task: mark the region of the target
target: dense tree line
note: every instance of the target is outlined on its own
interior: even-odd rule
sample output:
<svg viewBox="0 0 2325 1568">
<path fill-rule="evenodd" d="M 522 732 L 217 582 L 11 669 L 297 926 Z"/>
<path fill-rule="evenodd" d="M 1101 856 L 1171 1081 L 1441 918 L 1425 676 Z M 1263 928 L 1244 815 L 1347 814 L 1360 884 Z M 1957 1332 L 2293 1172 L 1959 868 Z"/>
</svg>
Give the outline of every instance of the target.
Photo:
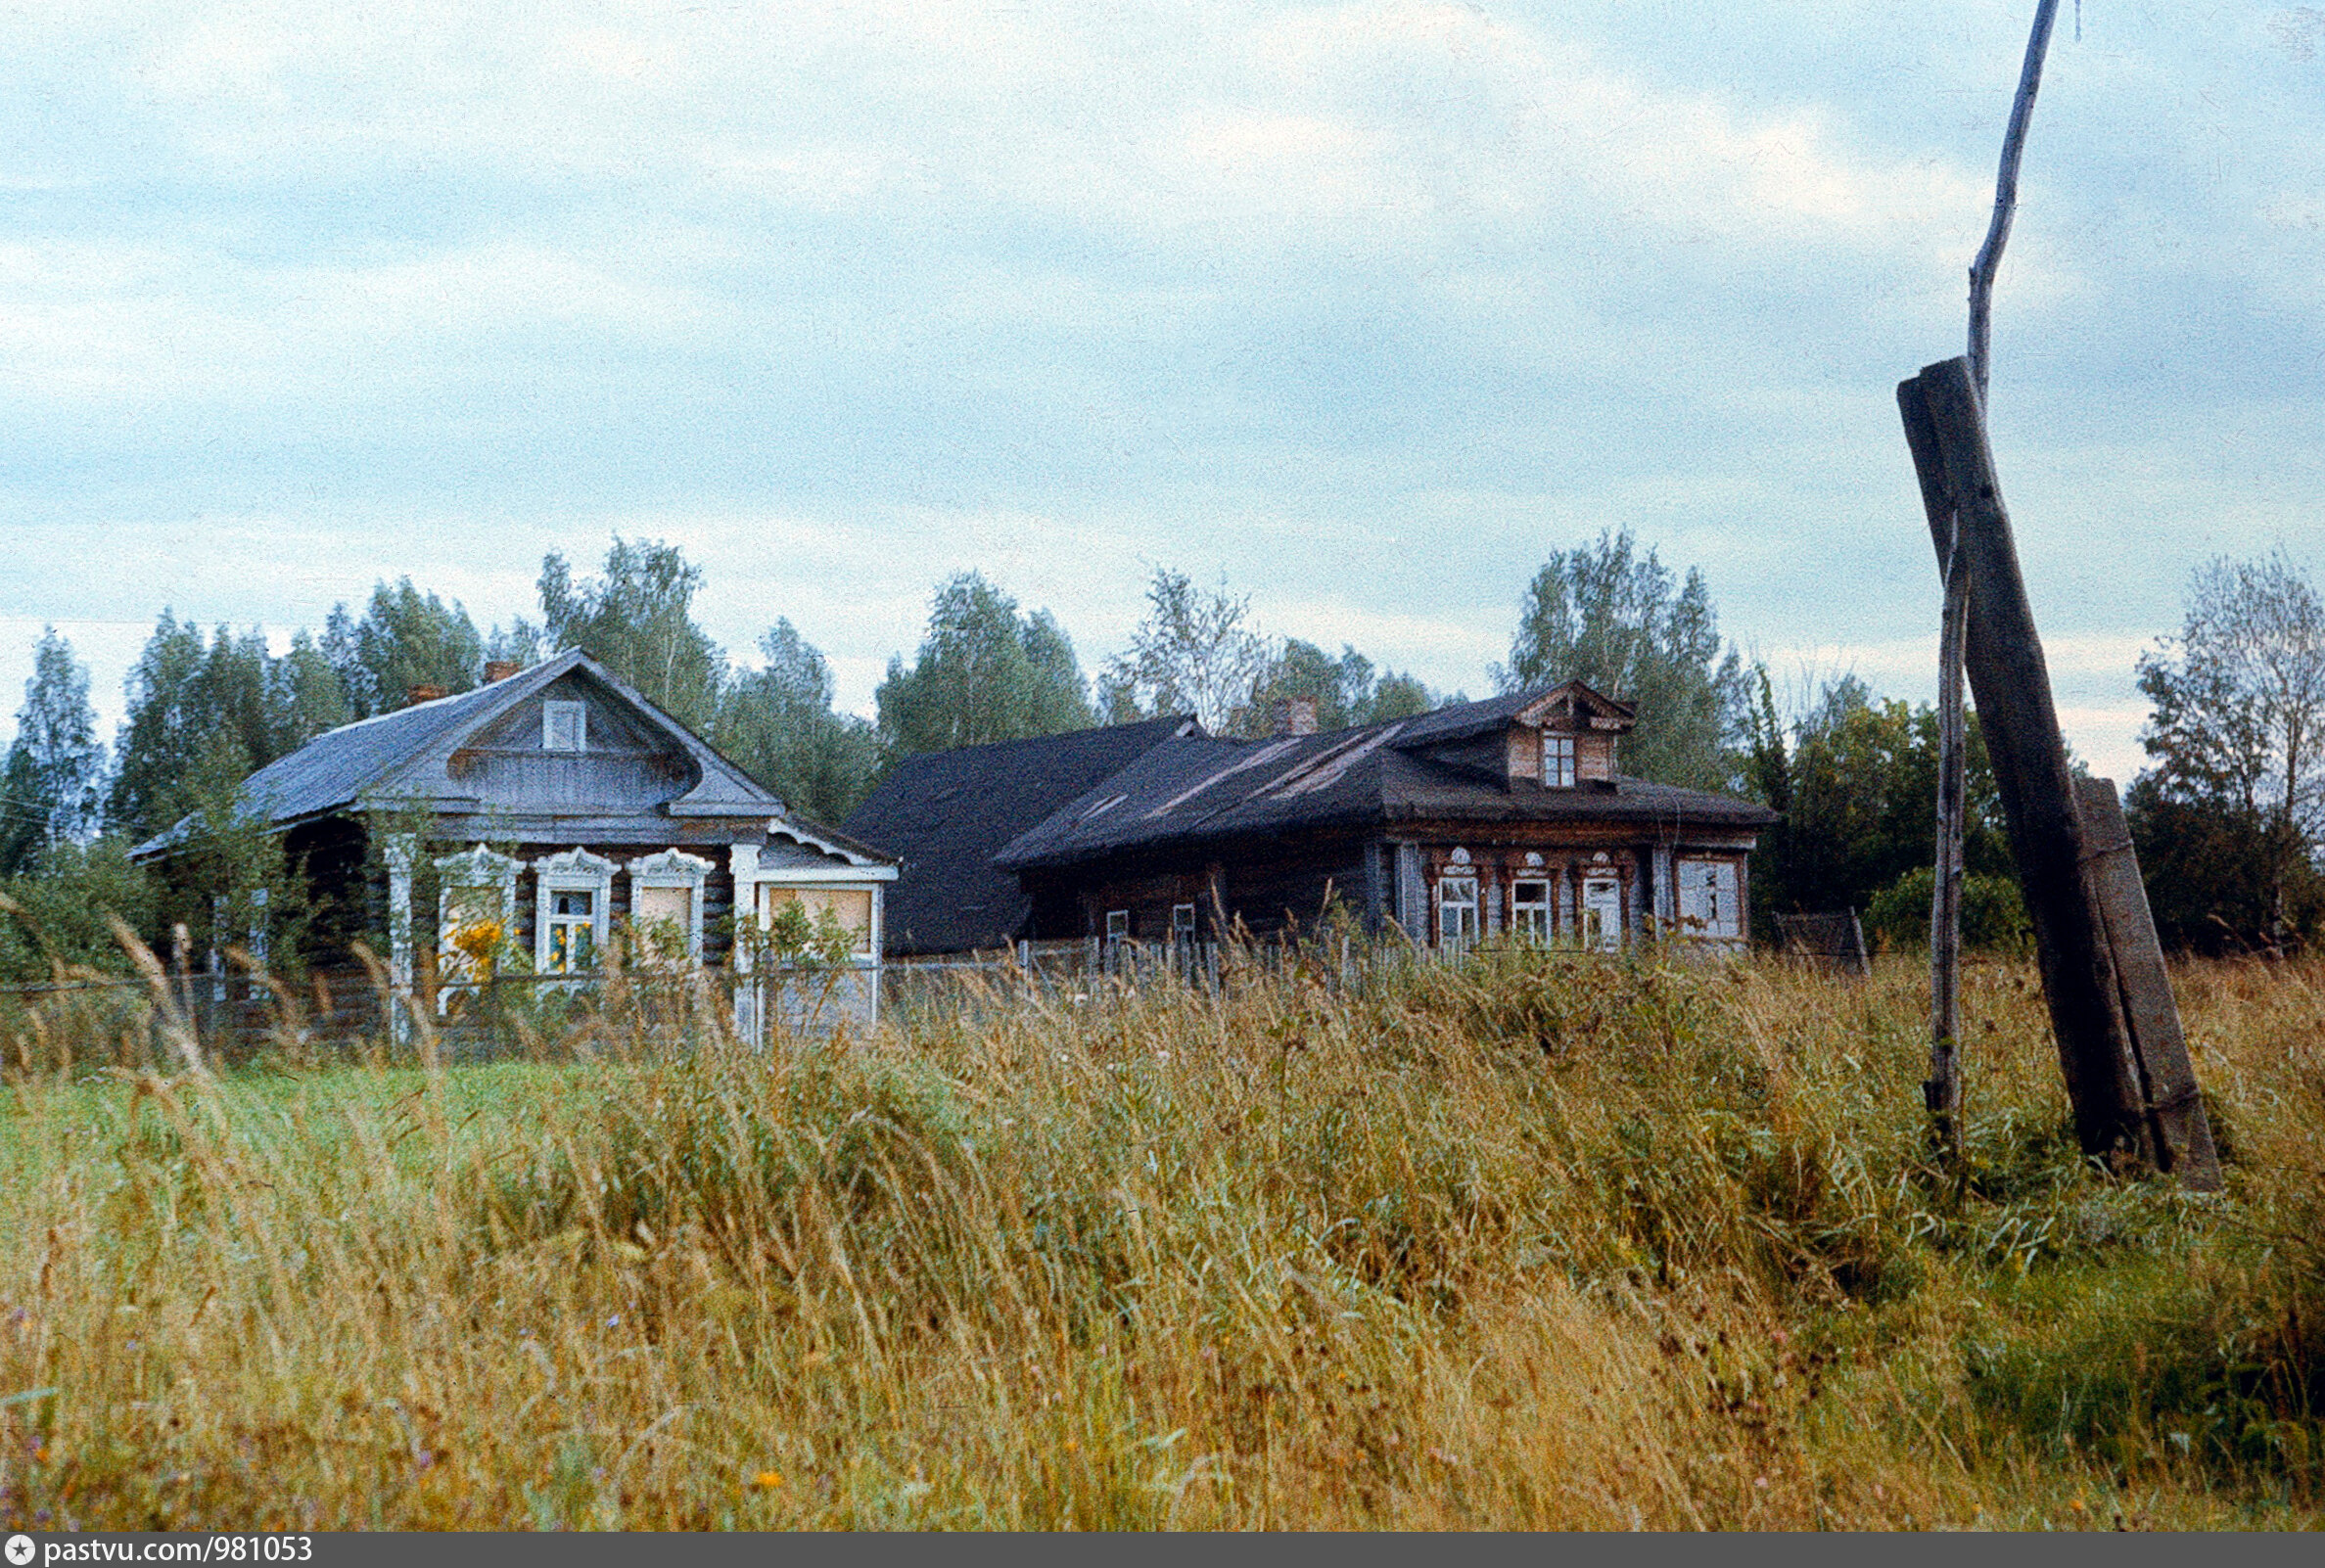
<svg viewBox="0 0 2325 1568">
<path fill-rule="evenodd" d="M 1878 697 L 1862 680 L 1847 675 L 1827 682 L 1804 713 L 1788 724 L 1780 716 L 1767 671 L 1754 669 L 1744 763 L 1746 793 L 1783 813 L 1783 820 L 1764 834 L 1752 867 L 1751 900 L 1756 936 L 1773 941 L 1775 913 L 1856 910 L 1872 938 L 1895 947 L 1927 944 L 1933 874 L 1933 807 L 1937 770 L 1937 723 L 1934 709 Z M 1974 946 L 2008 949 L 2023 944 L 2027 928 L 2008 849 L 1999 799 L 1976 713 L 1968 725 L 1964 939 Z"/>
<path fill-rule="evenodd" d="M 539 619 L 481 630 L 463 607 L 404 580 L 379 583 L 360 609 L 335 606 L 319 637 L 301 630 L 278 656 L 257 630 L 205 629 L 164 610 L 126 681 L 127 711 L 108 761 L 79 664 L 52 628 L 37 646 L 0 798 L 0 890 L 23 912 L 0 923 L 0 970 L 34 964 L 27 930 L 51 930 L 53 952 L 95 950 L 108 941 L 94 901 L 132 914 L 153 900 L 123 848 L 191 815 L 254 887 L 268 879 L 266 844 L 237 839 L 232 796 L 242 778 L 330 728 L 402 707 L 415 687 L 471 690 L 493 659 L 528 664 L 561 647 L 581 646 L 812 818 L 840 821 L 901 759 L 930 751 L 1185 712 L 1221 734 L 1265 734 L 1285 699 L 1312 700 L 1325 730 L 1422 713 L 1446 700 L 1410 674 L 1382 669 L 1356 650 L 1265 635 L 1243 596 L 1157 568 L 1130 647 L 1087 677 L 1058 621 L 970 572 L 939 583 L 914 656 L 890 660 L 873 721 L 835 711 L 830 666 L 787 619 L 763 634 L 756 664 L 734 662 L 692 616 L 703 574 L 673 545 L 616 538 L 592 578 L 550 553 L 537 581 Z M 1723 643 L 1701 572 L 1675 573 L 1624 531 L 1550 556 L 1524 591 L 1509 660 L 1494 676 L 1510 692 L 1577 677 L 1640 711 L 1621 757 L 1625 774 L 1749 795 L 1784 813 L 1753 864 L 1754 919 L 1763 937 L 1777 911 L 1856 908 L 1892 944 L 1926 941 L 1935 763 L 1935 716 L 1839 678 L 1789 719 L 1779 715 L 1769 677 Z M 2210 563 L 2192 581 L 2183 630 L 2140 662 L 2140 686 L 2154 707 L 2144 740 L 2156 764 L 2127 791 L 2127 808 L 2166 945 L 2204 950 L 2285 950 L 2325 924 L 2325 883 L 2315 859 L 2325 821 L 2325 607 L 2306 577 L 2280 555 L 2256 564 Z M 1969 940 L 2008 946 L 2024 933 L 1976 715 L 1971 717 Z"/>
</svg>

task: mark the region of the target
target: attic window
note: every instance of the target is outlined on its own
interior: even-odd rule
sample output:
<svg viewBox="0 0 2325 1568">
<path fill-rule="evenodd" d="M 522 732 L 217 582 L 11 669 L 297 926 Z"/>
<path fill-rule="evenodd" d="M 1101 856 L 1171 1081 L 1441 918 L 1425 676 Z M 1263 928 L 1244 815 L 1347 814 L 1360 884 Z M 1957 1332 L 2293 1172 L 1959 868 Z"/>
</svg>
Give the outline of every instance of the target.
<svg viewBox="0 0 2325 1568">
<path fill-rule="evenodd" d="M 586 705 L 577 701 L 551 701 L 544 703 L 542 713 L 542 750 L 547 751 L 581 752 L 586 749 Z"/>
<path fill-rule="evenodd" d="M 1576 744 L 1573 735 L 1545 732 L 1542 738 L 1542 783 L 1546 788 L 1572 788 L 1576 782 Z"/>
</svg>

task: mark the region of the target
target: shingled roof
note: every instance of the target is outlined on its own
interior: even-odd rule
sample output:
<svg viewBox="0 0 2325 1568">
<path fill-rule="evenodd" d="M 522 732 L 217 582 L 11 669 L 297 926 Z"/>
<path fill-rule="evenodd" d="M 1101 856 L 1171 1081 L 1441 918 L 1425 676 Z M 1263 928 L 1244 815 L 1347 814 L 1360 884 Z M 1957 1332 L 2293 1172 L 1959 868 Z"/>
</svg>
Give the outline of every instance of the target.
<svg viewBox="0 0 2325 1568">
<path fill-rule="evenodd" d="M 1031 909 L 1014 874 L 994 865 L 996 852 L 1071 801 L 1159 747 L 1198 733 L 1192 716 L 1181 715 L 1051 736 L 957 749 L 907 759 L 844 824 L 845 833 L 903 859 L 900 878 L 889 890 L 885 920 L 888 949 L 901 953 L 946 952 L 1004 945 L 1018 936 Z"/>
<path fill-rule="evenodd" d="M 994 862 L 1004 871 L 1061 866 L 1167 844 L 1252 838 L 1323 827 L 1382 825 L 1415 820 L 1498 822 L 1554 820 L 1758 828 L 1779 820 L 1765 807 L 1716 794 L 1627 778 L 1570 789 L 1548 789 L 1523 781 L 1510 783 L 1420 754 L 1506 724 L 1542 691 L 1444 709 L 1427 715 L 1317 734 L 1243 741 L 1197 735 L 1161 743 L 1000 848 Z"/>
<path fill-rule="evenodd" d="M 456 810 L 467 802 L 445 766 L 454 750 L 500 715 L 567 675 L 578 676 L 639 713 L 668 734 L 694 767 L 690 786 L 661 808 L 671 816 L 770 818 L 789 815 L 783 802 L 586 653 L 571 649 L 521 672 L 461 694 L 417 704 L 331 730 L 251 775 L 238 789 L 238 807 L 247 815 L 279 828 L 336 811 L 392 803 Z M 173 847 L 189 829 L 187 820 L 132 850 L 132 857 L 152 856 Z"/>
</svg>

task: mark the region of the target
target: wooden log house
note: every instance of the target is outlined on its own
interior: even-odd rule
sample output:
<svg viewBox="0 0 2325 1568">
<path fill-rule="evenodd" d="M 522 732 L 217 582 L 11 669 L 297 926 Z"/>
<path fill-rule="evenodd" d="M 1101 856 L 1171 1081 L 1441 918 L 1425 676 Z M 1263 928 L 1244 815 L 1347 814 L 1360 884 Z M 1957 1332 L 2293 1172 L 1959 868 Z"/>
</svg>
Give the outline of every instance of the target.
<svg viewBox="0 0 2325 1568">
<path fill-rule="evenodd" d="M 254 774 L 240 789 L 240 809 L 283 836 L 289 863 L 302 868 L 320 914 L 318 947 L 384 929 L 393 982 L 401 992 L 431 975 L 444 992 L 478 980 L 488 946 L 463 935 L 497 927 L 501 947 L 540 977 L 594 972 L 619 921 L 671 939 L 661 960 L 749 972 L 752 945 L 733 940 L 738 924 L 766 924 L 789 901 L 830 911 L 857 936 L 856 958 L 834 1000 L 865 1018 L 877 1008 L 885 890 L 898 873 L 890 857 L 790 812 L 784 802 L 581 650 L 569 650 L 526 670 L 490 666 L 486 685 L 454 696 L 420 688 L 405 708 L 329 731 Z M 185 821 L 131 852 L 138 859 L 166 863 L 192 826 Z M 756 1030 L 755 988 L 742 988 L 738 1024 Z"/>
<path fill-rule="evenodd" d="M 1254 741 L 1213 737 L 1180 720 L 1167 733 L 1139 735 L 1129 762 L 1048 810 L 1016 812 L 1026 825 L 990 855 L 994 870 L 1015 878 L 1019 894 L 1003 941 L 1081 937 L 1147 944 L 1216 941 L 1223 921 L 1264 939 L 1319 924 L 1329 901 L 1374 936 L 1395 928 L 1421 945 L 1458 948 L 1488 939 L 1520 939 L 1612 948 L 1653 935 L 1740 949 L 1746 942 L 1747 856 L 1775 813 L 1748 802 L 1621 776 L 1618 741 L 1635 724 L 1634 709 L 1571 681 L 1553 689 L 1454 706 L 1416 717 L 1317 734 L 1311 705 L 1292 704 L 1276 735 Z M 887 825 L 878 842 L 904 858 L 903 896 L 917 909 L 941 909 L 948 890 L 922 870 L 952 860 L 947 812 L 902 774 L 849 822 Z M 941 774 L 953 789 L 975 781 L 984 833 L 1020 799 L 1054 796 L 1042 786 L 1044 745 L 1088 749 L 1090 741 L 1071 736 L 952 753 Z"/>
</svg>

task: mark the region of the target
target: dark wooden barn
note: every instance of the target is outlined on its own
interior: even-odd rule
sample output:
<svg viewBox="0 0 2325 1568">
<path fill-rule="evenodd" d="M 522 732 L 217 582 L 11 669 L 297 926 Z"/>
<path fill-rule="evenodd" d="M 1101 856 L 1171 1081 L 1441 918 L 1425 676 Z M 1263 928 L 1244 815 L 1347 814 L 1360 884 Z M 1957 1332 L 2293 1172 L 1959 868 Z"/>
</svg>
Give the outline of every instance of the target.
<svg viewBox="0 0 2325 1568">
<path fill-rule="evenodd" d="M 843 825 L 849 837 L 901 855 L 901 876 L 889 892 L 886 931 L 887 951 L 900 955 L 937 954 L 1001 947 L 1032 936 L 1030 903 L 1014 872 L 999 868 L 994 857 L 1010 842 L 1159 745 L 1199 731 L 1188 715 L 957 749 L 906 759 Z"/>
</svg>

